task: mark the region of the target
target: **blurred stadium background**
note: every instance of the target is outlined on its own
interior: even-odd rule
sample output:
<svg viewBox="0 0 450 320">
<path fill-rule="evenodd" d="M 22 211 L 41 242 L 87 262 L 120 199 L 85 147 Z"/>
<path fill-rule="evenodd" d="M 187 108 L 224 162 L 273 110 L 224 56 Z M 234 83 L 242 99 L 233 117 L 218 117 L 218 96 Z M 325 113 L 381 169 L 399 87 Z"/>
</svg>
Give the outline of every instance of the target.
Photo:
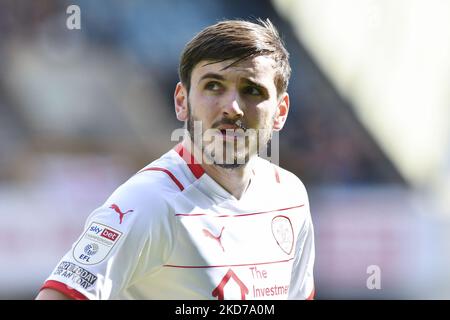
<svg viewBox="0 0 450 320">
<path fill-rule="evenodd" d="M 0 8 L 0 299 L 33 299 L 45 279 L 82 230 L 85 219 L 123 181 L 175 144 L 169 140 L 171 131 L 181 126 L 174 117 L 172 97 L 180 52 L 186 42 L 200 29 L 221 19 L 269 17 L 282 32 L 291 55 L 293 73 L 289 89 L 292 105 L 287 125 L 280 138 L 280 164 L 300 176 L 309 190 L 316 235 L 316 265 L 315 270 L 317 299 L 445 299 L 450 297 L 450 125 L 450 2 L 443 0 L 253 0 L 241 1 L 219 0 L 45 1 L 1 0 Z M 68 30 L 66 8 L 73 3 L 81 8 L 81 30 Z M 381 289 L 369 290 L 366 285 L 370 265 L 380 266 Z"/>
</svg>

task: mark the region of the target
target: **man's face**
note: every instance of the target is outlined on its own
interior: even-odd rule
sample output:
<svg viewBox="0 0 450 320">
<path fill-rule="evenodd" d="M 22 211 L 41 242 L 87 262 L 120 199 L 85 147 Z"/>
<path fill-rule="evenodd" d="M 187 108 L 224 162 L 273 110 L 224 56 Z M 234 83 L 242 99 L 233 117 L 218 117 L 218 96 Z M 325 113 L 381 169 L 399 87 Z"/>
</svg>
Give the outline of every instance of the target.
<svg viewBox="0 0 450 320">
<path fill-rule="evenodd" d="M 198 147 L 200 147 L 205 157 L 215 164 L 225 168 L 233 168 L 238 167 L 247 161 L 258 152 L 258 146 L 266 146 L 271 137 L 275 118 L 279 112 L 279 105 L 280 101 L 277 97 L 277 92 L 274 81 L 275 73 L 273 60 L 266 56 L 260 56 L 245 60 L 235 65 L 228 67 L 233 61 L 228 60 L 221 62 L 202 61 L 195 66 L 191 75 L 191 85 L 187 101 L 189 114 L 188 119 L 188 128 L 191 138 Z M 201 142 L 195 139 L 195 122 L 201 123 Z"/>
</svg>

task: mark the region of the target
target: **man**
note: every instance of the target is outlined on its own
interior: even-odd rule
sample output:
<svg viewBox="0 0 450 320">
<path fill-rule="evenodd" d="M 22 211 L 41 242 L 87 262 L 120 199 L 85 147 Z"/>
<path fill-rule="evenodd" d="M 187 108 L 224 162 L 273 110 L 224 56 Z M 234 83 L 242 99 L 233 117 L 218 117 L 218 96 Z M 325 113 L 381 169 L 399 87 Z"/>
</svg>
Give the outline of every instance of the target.
<svg viewBox="0 0 450 320">
<path fill-rule="evenodd" d="M 177 118 L 186 123 L 187 131 L 181 143 L 132 177 L 115 191 L 106 202 L 89 216 L 84 232 L 58 264 L 40 291 L 38 299 L 310 299 L 314 296 L 313 272 L 314 256 L 314 238 L 307 194 L 303 184 L 295 175 L 261 158 L 258 153 L 271 140 L 272 132 L 281 130 L 287 118 L 289 107 L 289 96 L 286 91 L 290 74 L 288 55 L 276 30 L 269 20 L 255 23 L 237 20 L 220 22 L 203 30 L 188 43 L 182 54 L 179 68 L 180 80 L 175 89 L 174 99 Z"/>
</svg>

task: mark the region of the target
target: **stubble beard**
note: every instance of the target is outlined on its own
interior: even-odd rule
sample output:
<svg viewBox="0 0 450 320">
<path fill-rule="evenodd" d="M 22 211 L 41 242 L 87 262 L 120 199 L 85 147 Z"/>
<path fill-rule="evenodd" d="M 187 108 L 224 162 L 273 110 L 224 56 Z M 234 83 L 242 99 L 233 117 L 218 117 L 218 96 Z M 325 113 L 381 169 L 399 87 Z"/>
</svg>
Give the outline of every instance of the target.
<svg viewBox="0 0 450 320">
<path fill-rule="evenodd" d="M 245 145 L 244 150 L 238 150 L 238 145 L 236 141 L 229 141 L 223 140 L 222 148 L 223 152 L 222 159 L 230 160 L 226 158 L 227 152 L 233 152 L 233 157 L 232 161 L 217 161 L 217 159 L 213 145 L 215 143 L 205 143 L 204 138 L 204 132 L 203 128 L 199 139 L 195 132 L 195 121 L 199 121 L 192 114 L 191 110 L 191 105 L 188 98 L 188 112 L 187 129 L 191 140 L 197 149 L 201 150 L 202 157 L 206 157 L 212 164 L 221 168 L 231 170 L 241 168 L 249 162 L 252 155 L 259 154 L 260 145 L 266 147 L 270 146 L 272 135 L 272 130 L 270 130 L 268 134 L 261 136 L 257 135 L 254 142 L 256 146 L 255 150 L 250 150 L 250 137 L 245 136 Z M 207 147 L 211 145 L 211 149 Z"/>
</svg>

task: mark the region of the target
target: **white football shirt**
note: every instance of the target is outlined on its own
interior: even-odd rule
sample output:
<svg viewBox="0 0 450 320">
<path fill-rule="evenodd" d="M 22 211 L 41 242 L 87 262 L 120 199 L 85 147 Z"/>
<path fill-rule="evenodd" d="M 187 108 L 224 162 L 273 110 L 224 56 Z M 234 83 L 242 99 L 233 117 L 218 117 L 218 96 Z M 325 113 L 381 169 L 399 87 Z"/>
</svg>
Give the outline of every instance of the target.
<svg viewBox="0 0 450 320">
<path fill-rule="evenodd" d="M 118 188 L 101 207 L 92 212 L 87 221 L 83 233 L 57 265 L 42 288 L 53 288 L 75 299 L 308 299 L 314 296 L 313 270 L 314 260 L 314 237 L 307 193 L 303 184 L 295 175 L 261 158 L 255 159 L 250 185 L 239 201 L 203 171 L 201 165 L 193 163 L 193 157 L 179 144 L 173 149 L 143 169 Z"/>
</svg>

